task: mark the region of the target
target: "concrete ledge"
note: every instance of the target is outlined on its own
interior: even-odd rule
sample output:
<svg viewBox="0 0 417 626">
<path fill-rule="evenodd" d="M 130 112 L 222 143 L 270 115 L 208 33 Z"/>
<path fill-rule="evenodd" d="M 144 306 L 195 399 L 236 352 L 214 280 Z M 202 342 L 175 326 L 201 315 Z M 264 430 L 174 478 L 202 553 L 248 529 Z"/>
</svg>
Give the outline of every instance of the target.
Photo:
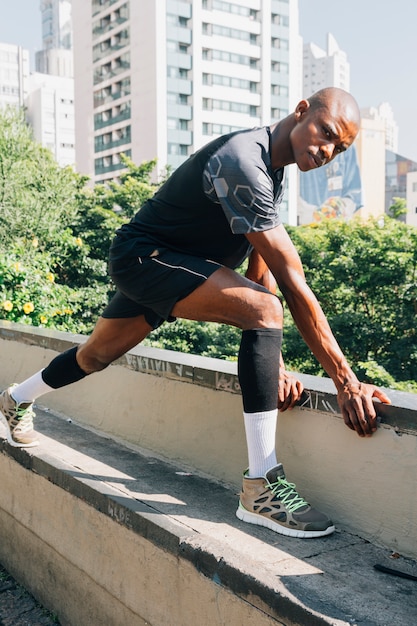
<svg viewBox="0 0 417 626">
<path fill-rule="evenodd" d="M 215 390 L 240 395 L 240 387 L 237 375 L 237 366 L 234 362 L 142 346 L 138 346 L 126 354 L 113 364 L 121 366 L 138 373 L 152 375 L 180 382 L 185 382 Z M 85 341 L 86 336 L 45 329 L 31 327 L 0 320 L 0 340 L 12 341 L 28 346 L 36 346 L 59 353 Z M 398 433 L 407 432 L 417 435 L 417 395 L 393 390 L 385 389 L 392 401 L 392 405 L 383 405 L 376 402 L 380 423 L 394 428 Z M 331 380 L 303 374 L 298 374 L 305 387 L 304 395 L 299 404 L 300 408 L 315 411 L 326 412 L 338 416 L 339 410 L 334 386 Z"/>
<path fill-rule="evenodd" d="M 247 455 L 242 416 L 241 399 L 234 363 L 139 346 L 103 372 L 41 398 L 42 403 L 57 414 L 69 416 L 82 425 L 107 435 L 127 445 L 133 445 L 210 477 L 239 490 L 242 470 L 247 466 Z M 307 392 L 299 407 L 278 417 L 277 442 L 278 458 L 284 462 L 288 478 L 295 482 L 304 496 L 332 517 L 339 528 L 413 558 L 417 556 L 417 395 L 389 391 L 393 405 L 376 405 L 381 419 L 379 431 L 371 438 L 362 439 L 347 429 L 338 413 L 335 391 L 331 380 L 302 375 Z M 0 326 L 0 388 L 26 377 L 47 364 L 58 352 L 84 341 L 84 337 L 2 322 Z"/>
<path fill-rule="evenodd" d="M 212 626 L 226 624 L 269 626 L 273 624 L 318 626 L 325 625 L 410 626 L 417 617 L 416 582 L 386 575 L 372 567 L 379 563 L 417 576 L 417 563 L 406 558 L 391 559 L 389 550 L 380 548 L 350 533 L 339 531 L 327 538 L 312 540 L 289 539 L 262 528 L 244 524 L 235 517 L 237 495 L 232 488 L 176 464 L 169 463 L 90 431 L 75 423 L 38 409 L 38 429 L 42 434 L 41 445 L 31 450 L 13 449 L 6 443 L 0 444 L 0 474 L 3 480 L 0 495 L 0 560 L 11 573 L 30 590 L 42 604 L 57 614 L 63 626 L 93 625 Z"/>
</svg>

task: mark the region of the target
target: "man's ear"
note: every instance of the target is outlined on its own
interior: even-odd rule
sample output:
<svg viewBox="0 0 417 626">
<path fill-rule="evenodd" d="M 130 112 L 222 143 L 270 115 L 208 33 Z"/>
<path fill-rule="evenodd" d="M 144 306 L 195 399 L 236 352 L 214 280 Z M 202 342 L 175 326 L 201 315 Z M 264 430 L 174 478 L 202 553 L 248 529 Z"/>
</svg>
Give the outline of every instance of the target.
<svg viewBox="0 0 417 626">
<path fill-rule="evenodd" d="M 304 115 L 308 110 L 310 108 L 310 104 L 308 100 L 304 99 L 297 104 L 295 111 L 295 116 L 297 121 L 299 121 Z"/>
</svg>

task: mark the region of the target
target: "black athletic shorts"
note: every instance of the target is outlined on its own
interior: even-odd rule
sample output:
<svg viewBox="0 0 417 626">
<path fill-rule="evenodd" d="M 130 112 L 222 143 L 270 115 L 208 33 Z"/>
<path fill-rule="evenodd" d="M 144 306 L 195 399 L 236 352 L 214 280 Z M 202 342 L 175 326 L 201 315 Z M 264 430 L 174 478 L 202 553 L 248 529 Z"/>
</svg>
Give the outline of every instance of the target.
<svg viewBox="0 0 417 626">
<path fill-rule="evenodd" d="M 109 273 L 117 288 L 117 292 L 103 312 L 102 317 L 110 319 L 135 317 L 143 314 L 147 322 L 155 329 L 165 321 L 174 321 L 171 312 L 176 302 L 189 295 L 213 273 L 222 266 L 216 262 L 202 258 L 191 256 L 165 249 L 159 248 L 146 257 L 133 257 L 121 258 L 109 261 Z"/>
</svg>

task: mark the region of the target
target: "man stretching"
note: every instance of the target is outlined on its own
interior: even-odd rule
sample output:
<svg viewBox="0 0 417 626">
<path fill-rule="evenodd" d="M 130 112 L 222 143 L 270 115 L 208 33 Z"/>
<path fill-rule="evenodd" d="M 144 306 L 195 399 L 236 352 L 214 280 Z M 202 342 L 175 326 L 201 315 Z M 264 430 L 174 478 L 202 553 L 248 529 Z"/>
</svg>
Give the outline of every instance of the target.
<svg viewBox="0 0 417 626">
<path fill-rule="evenodd" d="M 32 446 L 38 442 L 33 423 L 32 402 L 40 396 L 102 370 L 137 344 L 162 323 L 179 317 L 199 321 L 209 321 L 232 325 L 242 330 L 238 361 L 238 374 L 241 387 L 249 466 L 243 477 L 243 485 L 237 515 L 242 520 L 267 527 L 282 534 L 299 537 L 316 537 L 329 534 L 335 530 L 332 521 L 308 504 L 287 479 L 274 451 L 278 400 L 284 409 L 294 404 L 300 393 L 300 385 L 279 372 L 283 318 L 281 302 L 274 293 L 276 281 L 303 338 L 336 386 L 339 406 L 346 425 L 360 436 L 370 436 L 378 428 L 372 397 L 388 403 L 390 399 L 375 386 L 359 382 L 336 341 L 317 299 L 307 285 L 299 256 L 279 217 L 279 206 L 283 195 L 285 166 L 294 162 L 302 172 L 327 164 L 352 144 L 359 130 L 360 118 L 357 103 L 351 95 L 341 89 L 327 88 L 298 103 L 293 113 L 271 126 L 239 131 L 217 138 L 190 157 L 144 205 L 130 222 L 119 229 L 110 250 L 109 271 L 118 291 L 104 311 L 87 342 L 59 355 L 44 369 L 25 381 L 6 390 L 0 396 L 0 415 L 5 423 L 9 442 L 17 446 Z M 249 255 L 251 259 L 245 278 L 235 271 Z"/>
</svg>

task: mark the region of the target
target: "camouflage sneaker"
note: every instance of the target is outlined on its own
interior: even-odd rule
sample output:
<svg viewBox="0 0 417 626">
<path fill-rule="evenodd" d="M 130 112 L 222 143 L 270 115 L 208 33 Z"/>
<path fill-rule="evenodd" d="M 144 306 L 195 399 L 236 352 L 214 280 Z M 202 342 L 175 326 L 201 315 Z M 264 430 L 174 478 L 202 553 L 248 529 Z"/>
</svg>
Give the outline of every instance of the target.
<svg viewBox="0 0 417 626">
<path fill-rule="evenodd" d="M 17 385 L 13 385 L 0 394 L 0 421 L 4 424 L 6 431 L 6 436 L 9 444 L 15 447 L 32 447 L 38 445 L 38 438 L 33 428 L 33 420 L 34 414 L 31 403 L 25 403 L 17 404 L 12 395 L 13 388 Z"/>
<path fill-rule="evenodd" d="M 249 478 L 244 474 L 239 506 L 236 512 L 237 517 L 246 522 L 266 527 L 281 534 L 293 537 L 306 538 L 319 537 L 333 533 L 335 528 L 331 520 L 308 504 L 298 493 L 294 484 L 286 480 L 282 464 L 281 463 L 267 472 L 265 478 Z"/>
</svg>

